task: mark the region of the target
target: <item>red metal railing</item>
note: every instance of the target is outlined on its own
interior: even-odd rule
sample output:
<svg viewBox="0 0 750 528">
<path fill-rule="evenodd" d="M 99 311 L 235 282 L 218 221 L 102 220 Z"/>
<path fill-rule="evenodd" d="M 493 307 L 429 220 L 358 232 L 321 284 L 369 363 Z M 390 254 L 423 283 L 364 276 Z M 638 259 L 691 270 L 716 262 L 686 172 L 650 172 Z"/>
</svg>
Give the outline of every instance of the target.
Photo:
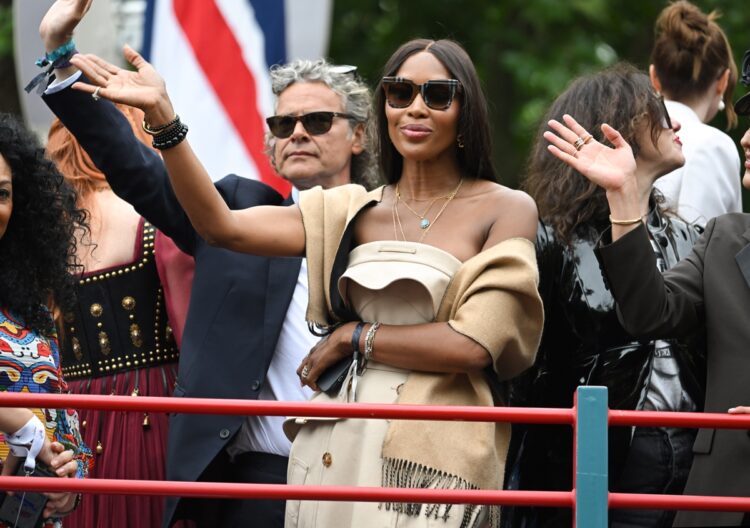
<svg viewBox="0 0 750 528">
<path fill-rule="evenodd" d="M 34 394 L 26 393 L 0 393 L 0 407 L 70 408 L 127 411 L 172 412 L 214 414 L 330 417 L 377 419 L 496 421 L 539 424 L 543 423 L 576 425 L 576 409 L 568 409 L 398 405 L 388 404 L 324 404 L 304 402 L 252 401 L 240 400 L 213 400 L 189 398 Z M 383 502 L 465 503 L 576 508 L 575 490 L 560 492 L 526 491 L 486 491 L 381 488 L 331 486 L 304 486 L 195 482 L 128 481 L 108 479 L 75 479 L 0 477 L 0 488 L 24 491 L 65 491 L 129 495 L 144 494 L 170 496 L 317 500 Z M 750 429 L 750 415 L 738 415 L 699 413 L 670 413 L 609 410 L 608 425 L 626 425 Z M 685 496 L 609 493 L 608 508 L 634 508 L 731 511 L 750 511 L 750 498 Z"/>
</svg>

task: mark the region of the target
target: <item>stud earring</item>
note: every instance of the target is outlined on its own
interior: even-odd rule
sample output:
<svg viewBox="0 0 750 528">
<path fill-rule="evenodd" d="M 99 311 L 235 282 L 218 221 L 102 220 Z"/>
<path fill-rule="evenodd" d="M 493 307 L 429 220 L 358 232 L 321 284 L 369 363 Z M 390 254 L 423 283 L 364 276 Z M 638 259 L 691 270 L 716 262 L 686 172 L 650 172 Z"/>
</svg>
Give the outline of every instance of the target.
<svg viewBox="0 0 750 528">
<path fill-rule="evenodd" d="M 724 101 L 723 98 L 719 100 L 718 107 L 718 111 L 721 112 L 725 110 L 726 106 Z"/>
<path fill-rule="evenodd" d="M 457 146 L 459 149 L 463 149 L 465 146 L 463 140 L 462 134 L 459 134 L 456 139 Z"/>
</svg>

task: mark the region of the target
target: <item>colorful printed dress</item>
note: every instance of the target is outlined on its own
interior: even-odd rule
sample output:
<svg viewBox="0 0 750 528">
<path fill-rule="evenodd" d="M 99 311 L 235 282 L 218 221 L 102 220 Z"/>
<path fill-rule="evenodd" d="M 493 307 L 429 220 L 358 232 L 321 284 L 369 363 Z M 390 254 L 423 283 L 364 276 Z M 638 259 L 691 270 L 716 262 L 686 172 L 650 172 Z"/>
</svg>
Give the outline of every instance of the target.
<svg viewBox="0 0 750 528">
<path fill-rule="evenodd" d="M 62 377 L 57 336 L 54 332 L 49 335 L 41 335 L 29 329 L 22 320 L 4 309 L 0 308 L 0 391 L 40 393 L 61 393 L 67 391 L 67 386 Z M 32 409 L 35 415 L 45 424 L 48 438 L 52 441 L 57 441 L 76 453 L 76 460 L 78 464 L 78 478 L 86 477 L 93 461 L 91 451 L 83 442 L 79 433 L 78 417 L 75 411 L 68 409 Z M 0 459 L 5 460 L 9 451 L 0 432 Z M 44 528 L 57 528 L 61 526 L 60 520 L 50 520 L 44 523 Z M 0 521 L 0 528 L 6 528 L 5 524 Z"/>
</svg>

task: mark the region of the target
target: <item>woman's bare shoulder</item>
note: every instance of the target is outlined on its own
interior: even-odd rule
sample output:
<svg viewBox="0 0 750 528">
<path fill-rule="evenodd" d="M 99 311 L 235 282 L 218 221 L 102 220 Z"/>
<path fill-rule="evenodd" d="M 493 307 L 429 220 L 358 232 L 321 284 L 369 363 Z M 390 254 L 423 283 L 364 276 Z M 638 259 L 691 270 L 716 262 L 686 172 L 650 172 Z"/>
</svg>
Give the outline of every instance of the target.
<svg viewBox="0 0 750 528">
<path fill-rule="evenodd" d="M 492 182 L 482 182 L 474 188 L 480 196 L 483 208 L 487 208 L 488 214 L 492 215 L 493 225 L 489 234 L 486 246 L 490 246 L 509 238 L 520 237 L 535 241 L 538 219 L 538 214 L 536 203 L 527 193 Z"/>
</svg>

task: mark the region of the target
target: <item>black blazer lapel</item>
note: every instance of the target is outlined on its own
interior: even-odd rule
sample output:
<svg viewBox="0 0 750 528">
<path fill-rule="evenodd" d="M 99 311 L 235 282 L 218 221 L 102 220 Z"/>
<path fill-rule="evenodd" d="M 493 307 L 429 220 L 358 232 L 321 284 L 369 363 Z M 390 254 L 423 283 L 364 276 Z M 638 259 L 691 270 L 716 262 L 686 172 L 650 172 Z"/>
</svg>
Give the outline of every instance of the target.
<svg viewBox="0 0 750 528">
<path fill-rule="evenodd" d="M 741 250 L 736 254 L 735 259 L 740 270 L 749 288 L 750 286 L 750 242 Z M 750 228 L 743 235 L 746 240 L 750 241 Z"/>
</svg>

